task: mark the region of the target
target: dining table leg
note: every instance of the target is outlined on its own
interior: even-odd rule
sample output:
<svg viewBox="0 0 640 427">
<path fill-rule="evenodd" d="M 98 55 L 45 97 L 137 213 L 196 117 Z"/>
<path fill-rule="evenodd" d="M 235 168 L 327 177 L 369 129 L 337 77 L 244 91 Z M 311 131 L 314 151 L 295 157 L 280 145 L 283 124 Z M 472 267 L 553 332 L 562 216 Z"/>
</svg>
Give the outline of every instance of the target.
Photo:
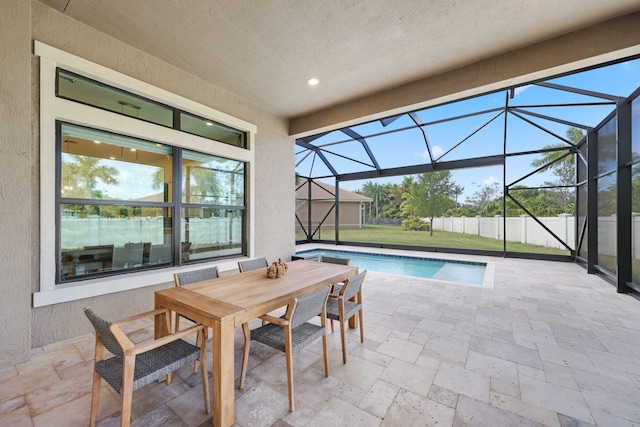
<svg viewBox="0 0 640 427">
<path fill-rule="evenodd" d="M 348 324 L 349 328 L 353 329 L 358 328 L 358 319 L 355 315 L 348 319 Z M 349 301 L 353 302 L 357 302 L 357 300 L 356 295 L 349 300 Z"/>
<path fill-rule="evenodd" d="M 234 326 L 233 319 L 214 321 L 212 343 L 212 369 L 213 385 L 212 389 L 213 401 L 213 415 L 212 419 L 214 427 L 228 427 L 234 424 L 235 385 L 234 378 Z"/>
</svg>

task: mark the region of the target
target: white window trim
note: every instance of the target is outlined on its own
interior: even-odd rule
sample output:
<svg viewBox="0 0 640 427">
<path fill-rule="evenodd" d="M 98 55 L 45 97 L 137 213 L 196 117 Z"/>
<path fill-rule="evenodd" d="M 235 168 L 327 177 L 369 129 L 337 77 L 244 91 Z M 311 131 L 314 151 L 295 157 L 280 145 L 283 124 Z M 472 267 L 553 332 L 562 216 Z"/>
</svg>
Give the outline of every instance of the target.
<svg viewBox="0 0 640 427">
<path fill-rule="evenodd" d="M 55 122 L 58 120 L 198 151 L 247 163 L 247 185 L 246 209 L 247 233 L 246 237 L 248 256 L 254 257 L 254 241 L 255 217 L 254 213 L 255 163 L 254 141 L 258 129 L 255 125 L 79 57 L 42 43 L 36 40 L 34 44 L 34 54 L 40 57 L 40 290 L 33 293 L 33 306 L 38 307 L 87 298 L 169 282 L 173 280 L 173 273 L 195 268 L 187 266 L 101 278 L 66 284 L 55 284 L 55 234 L 56 207 L 55 202 L 55 141 L 56 135 Z M 55 97 L 56 66 L 124 90 L 180 109 L 191 113 L 246 132 L 249 150 L 182 132 L 60 98 Z"/>
</svg>

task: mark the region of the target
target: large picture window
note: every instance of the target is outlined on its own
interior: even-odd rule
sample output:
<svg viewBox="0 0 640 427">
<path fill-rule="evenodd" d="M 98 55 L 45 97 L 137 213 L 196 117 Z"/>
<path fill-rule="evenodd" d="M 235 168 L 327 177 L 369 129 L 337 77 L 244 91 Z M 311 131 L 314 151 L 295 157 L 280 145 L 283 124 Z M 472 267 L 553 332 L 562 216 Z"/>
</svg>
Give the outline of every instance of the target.
<svg viewBox="0 0 640 427">
<path fill-rule="evenodd" d="M 171 282 L 175 272 L 197 267 L 198 263 L 235 264 L 234 256 L 254 256 L 254 207 L 255 160 L 254 139 L 257 129 L 253 124 L 182 96 L 34 40 L 34 52 L 40 59 L 40 218 L 39 288 L 33 295 L 34 308 Z"/>
<path fill-rule="evenodd" d="M 243 253 L 245 165 L 241 162 L 89 128 L 60 122 L 58 126 L 59 168 L 58 179 L 59 196 L 58 283 L 103 275 L 119 274 L 125 271 L 176 265 L 196 260 L 211 259 Z M 180 179 L 182 209 L 177 209 L 172 196 L 173 176 Z M 180 152 L 182 174 L 173 173 L 175 150 Z M 180 229 L 174 232 L 173 222 L 178 214 Z"/>
</svg>

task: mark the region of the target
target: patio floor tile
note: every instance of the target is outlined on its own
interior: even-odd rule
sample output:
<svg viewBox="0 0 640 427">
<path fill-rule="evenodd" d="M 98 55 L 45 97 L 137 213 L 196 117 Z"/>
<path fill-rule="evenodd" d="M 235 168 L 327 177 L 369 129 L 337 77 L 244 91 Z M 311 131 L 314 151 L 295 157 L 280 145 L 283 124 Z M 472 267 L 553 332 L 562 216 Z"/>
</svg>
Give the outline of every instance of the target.
<svg viewBox="0 0 640 427">
<path fill-rule="evenodd" d="M 355 426 L 547 426 L 551 427 L 640 426 L 640 405 L 640 370 L 636 355 L 640 354 L 640 300 L 630 295 L 618 294 L 613 286 L 572 263 L 448 255 L 435 253 L 433 257 L 453 257 L 493 263 L 493 286 L 483 288 L 369 271 L 363 287 L 365 342 L 360 344 L 358 330 L 347 330 L 348 363 L 342 363 L 339 329 L 329 336 L 331 375 L 324 378 L 321 344 L 313 345 L 294 356 L 296 411 L 288 412 L 284 354 L 253 342 L 245 388 L 236 392 L 236 427 Z M 32 350 L 31 361 L 0 370 L 0 426 L 85 427 L 89 422 L 94 337 L 90 334 Z M 133 393 L 132 426 L 210 427 L 212 416 L 204 412 L 200 375 L 187 366 L 176 373 L 171 384 L 153 383 Z M 107 386 L 102 387 L 98 427 L 120 425 L 120 397 Z M 153 334 L 153 322 L 133 324 L 131 331 L 140 339 Z M 242 332 L 236 329 L 236 379 L 242 354 Z"/>
</svg>

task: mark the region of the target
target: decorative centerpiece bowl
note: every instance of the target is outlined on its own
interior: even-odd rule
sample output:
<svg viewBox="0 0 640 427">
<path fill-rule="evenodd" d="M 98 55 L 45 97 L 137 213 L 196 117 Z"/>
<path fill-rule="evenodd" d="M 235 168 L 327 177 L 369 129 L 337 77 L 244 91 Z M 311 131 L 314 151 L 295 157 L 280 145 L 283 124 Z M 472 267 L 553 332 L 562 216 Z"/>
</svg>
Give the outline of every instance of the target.
<svg viewBox="0 0 640 427">
<path fill-rule="evenodd" d="M 284 275 L 288 269 L 287 263 L 282 262 L 280 258 L 277 262 L 273 262 L 270 266 L 267 267 L 267 274 L 269 278 L 278 278 Z"/>
</svg>

